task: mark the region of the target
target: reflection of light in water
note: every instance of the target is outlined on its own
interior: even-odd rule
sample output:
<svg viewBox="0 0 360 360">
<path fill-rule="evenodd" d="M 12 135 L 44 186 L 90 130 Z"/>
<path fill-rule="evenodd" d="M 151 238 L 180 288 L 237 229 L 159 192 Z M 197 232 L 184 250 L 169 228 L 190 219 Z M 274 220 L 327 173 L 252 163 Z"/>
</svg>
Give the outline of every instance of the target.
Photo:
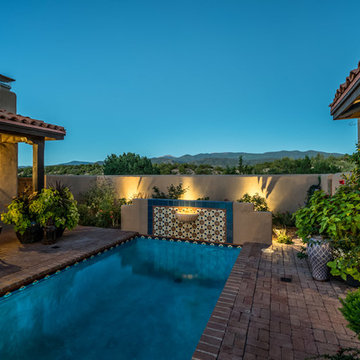
<svg viewBox="0 0 360 360">
<path fill-rule="evenodd" d="M 185 279 L 189 279 L 189 280 L 193 279 L 198 278 L 198 275 L 196 274 L 182 274 L 182 278 Z"/>
</svg>

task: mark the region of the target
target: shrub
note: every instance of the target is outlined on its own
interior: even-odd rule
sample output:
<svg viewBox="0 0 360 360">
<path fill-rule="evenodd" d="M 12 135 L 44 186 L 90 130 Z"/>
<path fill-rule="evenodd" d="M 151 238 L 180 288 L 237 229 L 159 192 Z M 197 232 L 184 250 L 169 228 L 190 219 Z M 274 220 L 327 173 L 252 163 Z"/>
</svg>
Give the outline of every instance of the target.
<svg viewBox="0 0 360 360">
<path fill-rule="evenodd" d="M 342 306 L 340 310 L 347 321 L 349 322 L 348 327 L 356 333 L 360 340 L 360 288 L 356 291 L 352 292 L 348 292 L 348 293 L 345 299 L 340 299 Z"/>
<path fill-rule="evenodd" d="M 31 210 L 30 205 L 34 199 L 38 196 L 37 193 L 32 194 L 24 193 L 13 199 L 11 203 L 8 205 L 7 212 L 1 213 L 1 220 L 6 224 L 10 224 L 14 225 L 14 230 L 22 235 L 25 233 L 25 232 L 32 224 L 37 223 L 37 214 Z"/>
<path fill-rule="evenodd" d="M 294 214 L 293 214 L 288 211 L 284 212 L 277 212 L 272 214 L 272 219 L 273 225 L 283 227 L 295 227 L 295 219 Z"/>
<path fill-rule="evenodd" d="M 86 192 L 81 195 L 81 200 L 79 205 L 80 221 L 79 221 L 81 225 L 102 227 L 112 227 L 119 228 L 121 225 L 121 206 L 127 203 L 125 198 L 119 199 L 116 196 L 115 191 L 111 182 L 105 180 L 95 184 Z"/>
<path fill-rule="evenodd" d="M 274 228 L 274 232 L 277 237 L 277 241 L 280 243 L 285 244 L 293 244 L 292 237 L 287 234 L 287 232 L 286 228 Z"/>
<path fill-rule="evenodd" d="M 297 228 L 297 233 L 302 239 L 305 243 L 309 241 L 310 236 L 314 236 L 319 235 L 327 236 L 327 230 L 325 226 L 323 226 L 324 218 L 326 219 L 327 209 L 329 205 L 330 196 L 323 191 L 322 190 L 318 190 L 311 196 L 307 205 L 302 208 L 298 209 L 295 213 L 295 224 Z"/>
<path fill-rule="evenodd" d="M 340 186 L 332 197 L 330 201 L 327 218 L 324 224 L 328 229 L 329 234 L 331 238 L 335 256 L 334 260 L 328 263 L 331 270 L 332 275 L 340 275 L 345 281 L 348 275 L 352 277 L 356 280 L 360 281 L 360 152 L 359 148 L 351 157 L 354 166 L 354 170 L 350 176 L 344 176 Z"/>
<path fill-rule="evenodd" d="M 360 351 L 359 349 L 351 348 L 344 348 L 340 347 L 338 351 L 334 354 L 330 355 L 331 354 L 324 354 L 312 357 L 306 358 L 309 359 L 318 359 L 339 360 L 351 360 L 360 359 Z"/>
<path fill-rule="evenodd" d="M 327 263 L 331 270 L 331 274 L 335 276 L 339 276 L 346 281 L 349 274 L 355 280 L 360 281 L 360 246 L 346 252 L 340 250 L 334 249 L 334 260 Z"/>
<path fill-rule="evenodd" d="M 181 182 L 180 184 L 176 186 L 172 184 L 168 187 L 167 188 L 167 194 L 159 190 L 160 189 L 156 186 L 153 187 L 153 191 L 152 198 L 169 199 L 180 199 L 182 195 L 186 193 L 188 189 L 189 188 L 183 188 L 183 186 Z"/>
<path fill-rule="evenodd" d="M 247 193 L 245 193 L 242 197 L 242 198 L 236 201 L 241 202 L 252 203 L 254 206 L 254 210 L 257 211 L 269 211 L 269 207 L 268 206 L 265 198 L 261 196 L 257 193 L 252 196 Z"/>
<path fill-rule="evenodd" d="M 116 156 L 115 154 L 108 155 L 105 160 L 103 166 L 104 171 L 104 175 L 137 175 L 154 174 L 158 174 L 159 172 L 158 168 L 153 166 L 150 159 L 146 157 L 141 157 L 140 155 L 132 153 L 123 153 L 123 155 Z"/>
</svg>

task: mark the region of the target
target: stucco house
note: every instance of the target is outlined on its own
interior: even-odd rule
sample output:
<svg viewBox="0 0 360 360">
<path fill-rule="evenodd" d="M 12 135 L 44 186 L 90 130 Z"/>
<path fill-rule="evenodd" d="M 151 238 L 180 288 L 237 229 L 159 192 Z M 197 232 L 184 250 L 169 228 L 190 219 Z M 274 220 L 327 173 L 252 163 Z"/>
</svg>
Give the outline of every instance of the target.
<svg viewBox="0 0 360 360">
<path fill-rule="evenodd" d="M 4 209 L 9 203 L 13 197 L 17 195 L 18 189 L 18 143 L 22 142 L 31 145 L 33 149 L 33 191 L 40 191 L 44 186 L 44 156 L 45 142 L 51 140 L 62 140 L 66 134 L 65 128 L 59 126 L 50 124 L 43 121 L 24 116 L 17 114 L 17 98 L 15 93 L 11 91 L 11 83 L 16 80 L 0 74 L 0 211 Z"/>
</svg>

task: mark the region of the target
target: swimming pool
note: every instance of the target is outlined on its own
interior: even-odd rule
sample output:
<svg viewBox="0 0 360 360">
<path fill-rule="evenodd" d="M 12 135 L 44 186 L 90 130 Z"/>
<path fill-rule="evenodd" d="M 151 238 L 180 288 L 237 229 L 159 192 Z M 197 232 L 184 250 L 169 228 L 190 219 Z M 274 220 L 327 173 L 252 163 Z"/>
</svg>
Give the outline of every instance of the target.
<svg viewBox="0 0 360 360">
<path fill-rule="evenodd" d="M 0 300 L 0 359 L 49 360 L 82 359 L 86 360 L 113 359 L 177 359 L 181 360 L 190 359 L 237 257 L 241 249 L 143 238 L 136 238 L 128 243 L 74 266 L 32 286 Z"/>
</svg>

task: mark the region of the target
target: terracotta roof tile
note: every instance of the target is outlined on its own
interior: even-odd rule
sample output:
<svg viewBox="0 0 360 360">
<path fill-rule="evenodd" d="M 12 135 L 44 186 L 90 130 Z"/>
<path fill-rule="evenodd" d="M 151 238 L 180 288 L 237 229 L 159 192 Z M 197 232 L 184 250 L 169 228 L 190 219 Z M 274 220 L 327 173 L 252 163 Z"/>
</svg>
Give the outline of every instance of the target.
<svg viewBox="0 0 360 360">
<path fill-rule="evenodd" d="M 50 133 L 54 133 L 64 135 L 66 135 L 66 131 L 64 127 L 47 123 L 43 121 L 34 119 L 20 115 L 9 112 L 3 109 L 0 109 L 0 123 L 6 123 L 8 124 L 15 123 L 14 125 L 22 126 L 27 128 L 31 128 L 35 129 L 40 128 Z"/>
<path fill-rule="evenodd" d="M 332 108 L 337 104 L 341 97 L 350 90 L 357 80 L 360 79 L 360 60 L 356 69 L 352 70 L 344 83 L 340 85 L 338 90 L 336 91 L 335 96 L 333 101 L 329 106 Z"/>
</svg>

